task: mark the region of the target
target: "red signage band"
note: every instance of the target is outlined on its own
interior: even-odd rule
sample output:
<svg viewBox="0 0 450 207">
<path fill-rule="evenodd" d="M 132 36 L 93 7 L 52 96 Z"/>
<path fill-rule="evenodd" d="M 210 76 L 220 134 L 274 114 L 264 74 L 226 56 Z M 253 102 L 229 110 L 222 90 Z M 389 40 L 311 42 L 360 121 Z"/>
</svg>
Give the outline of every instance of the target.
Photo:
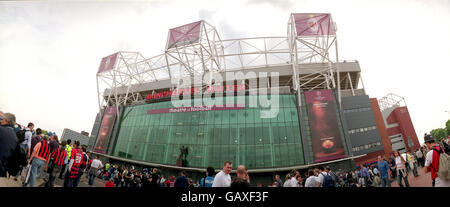
<svg viewBox="0 0 450 207">
<path fill-rule="evenodd" d="M 165 91 L 157 93 L 147 95 L 146 98 L 148 100 L 169 97 L 173 95 L 177 95 L 188 94 L 186 95 L 195 94 L 202 94 L 202 90 L 201 86 L 196 88 L 191 88 L 177 89 L 170 91 Z M 234 91 L 232 92 L 241 91 L 245 91 L 246 87 L 244 83 L 239 85 L 234 85 L 214 86 L 207 86 L 206 91 L 208 93 Z"/>
</svg>

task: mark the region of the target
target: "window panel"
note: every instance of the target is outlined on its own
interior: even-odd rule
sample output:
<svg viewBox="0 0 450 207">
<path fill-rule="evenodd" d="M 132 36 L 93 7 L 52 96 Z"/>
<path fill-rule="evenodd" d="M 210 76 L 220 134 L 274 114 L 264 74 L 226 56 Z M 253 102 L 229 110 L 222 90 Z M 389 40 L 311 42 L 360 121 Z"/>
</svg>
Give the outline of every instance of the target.
<svg viewBox="0 0 450 207">
<path fill-rule="evenodd" d="M 209 165 L 220 169 L 225 159 L 237 164 L 244 164 L 248 169 L 278 167 L 302 163 L 303 159 L 295 98 L 293 95 L 279 95 L 279 102 L 280 106 L 278 116 L 271 119 L 260 119 L 260 108 L 250 108 L 248 96 L 246 99 L 247 109 L 237 110 L 225 110 L 179 113 L 172 113 L 147 115 L 147 110 L 173 107 L 170 102 L 155 103 L 144 105 L 126 107 L 120 130 L 117 137 L 117 141 L 113 151 L 115 156 L 140 160 L 144 160 L 148 162 L 174 165 L 179 155 L 179 148 L 183 145 L 189 147 L 189 167 L 205 168 Z M 370 126 L 365 130 L 373 130 L 376 126 Z M 369 146 L 375 146 L 379 143 L 374 143 Z"/>
</svg>

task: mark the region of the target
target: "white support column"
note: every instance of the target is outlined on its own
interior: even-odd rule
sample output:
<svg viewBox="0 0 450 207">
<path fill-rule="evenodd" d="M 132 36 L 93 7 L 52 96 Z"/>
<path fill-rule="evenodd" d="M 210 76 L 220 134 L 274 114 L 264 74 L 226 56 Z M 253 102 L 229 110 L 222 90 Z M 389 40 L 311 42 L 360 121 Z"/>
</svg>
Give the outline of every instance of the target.
<svg viewBox="0 0 450 207">
<path fill-rule="evenodd" d="M 351 92 L 352 90 L 352 95 L 355 96 L 355 94 L 353 86 L 351 79 L 351 77 L 349 73 L 347 73 L 348 77 L 348 81 L 350 82 Z"/>
<path fill-rule="evenodd" d="M 338 55 L 338 45 L 337 36 L 336 38 L 335 44 L 336 52 L 336 63 L 337 79 L 338 95 L 339 106 L 341 106 L 341 95 L 340 78 L 339 62 Z"/>
<path fill-rule="evenodd" d="M 359 76 L 360 74 L 360 78 L 363 88 L 364 94 L 366 94 L 365 89 L 365 88 L 361 74 L 360 72 Z"/>
<path fill-rule="evenodd" d="M 98 101 L 99 111 L 101 111 L 100 96 L 99 86 L 98 79 L 99 78 L 97 73 L 96 77 L 97 91 Z"/>
</svg>

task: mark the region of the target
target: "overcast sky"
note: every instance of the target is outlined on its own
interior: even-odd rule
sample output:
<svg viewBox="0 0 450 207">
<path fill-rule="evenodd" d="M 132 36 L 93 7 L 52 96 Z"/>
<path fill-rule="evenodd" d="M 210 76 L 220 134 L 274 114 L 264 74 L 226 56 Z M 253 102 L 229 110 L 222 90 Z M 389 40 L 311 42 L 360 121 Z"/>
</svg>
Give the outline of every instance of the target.
<svg viewBox="0 0 450 207">
<path fill-rule="evenodd" d="M 405 97 L 419 140 L 423 143 L 423 133 L 436 128 L 442 128 L 450 117 L 450 102 L 449 87 L 450 69 L 448 61 L 450 57 L 450 0 L 398 1 L 391 0 L 361 1 L 304 1 L 300 0 L 200 1 L 185 1 L 165 0 L 161 1 L 109 2 L 57 2 L 49 1 L 27 2 L 0 2 L 0 110 L 16 114 L 18 124 L 26 124 L 31 121 L 38 127 L 61 134 L 66 127 L 79 132 L 83 130 L 90 133 L 98 110 L 96 75 L 101 58 L 119 51 L 137 51 L 148 58 L 163 53 L 169 29 L 203 19 L 217 28 L 222 39 L 270 36 L 285 36 L 290 13 L 330 13 L 338 28 L 339 60 L 359 60 L 367 94 L 372 98 L 380 98 L 391 92 Z"/>
</svg>

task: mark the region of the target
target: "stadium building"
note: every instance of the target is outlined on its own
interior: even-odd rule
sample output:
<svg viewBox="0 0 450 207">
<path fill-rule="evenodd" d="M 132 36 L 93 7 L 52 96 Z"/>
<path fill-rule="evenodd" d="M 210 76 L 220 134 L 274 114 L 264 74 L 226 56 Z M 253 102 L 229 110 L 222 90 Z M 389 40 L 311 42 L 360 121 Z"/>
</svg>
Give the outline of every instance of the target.
<svg viewBox="0 0 450 207">
<path fill-rule="evenodd" d="M 97 83 L 99 110 L 91 135 L 92 151 L 114 162 L 122 162 L 135 165 L 160 168 L 168 175 L 176 175 L 180 169 L 188 170 L 188 177 L 201 178 L 209 165 L 220 171 L 225 160 L 232 161 L 234 170 L 238 165 L 245 165 L 252 177 L 252 183 L 271 183 L 275 174 L 284 175 L 292 169 L 304 170 L 315 165 L 329 165 L 335 169 L 350 169 L 355 167 L 355 160 L 375 152 L 383 151 L 386 144 L 381 138 L 380 127 L 386 130 L 376 118 L 382 115 L 373 108 L 373 102 L 365 92 L 359 61 L 339 60 L 338 54 L 336 25 L 329 14 L 291 14 L 287 26 L 287 37 L 265 37 L 222 40 L 214 27 L 203 20 L 170 29 L 164 54 L 145 59 L 140 53 L 120 51 L 102 59 L 97 75 Z"/>
</svg>

